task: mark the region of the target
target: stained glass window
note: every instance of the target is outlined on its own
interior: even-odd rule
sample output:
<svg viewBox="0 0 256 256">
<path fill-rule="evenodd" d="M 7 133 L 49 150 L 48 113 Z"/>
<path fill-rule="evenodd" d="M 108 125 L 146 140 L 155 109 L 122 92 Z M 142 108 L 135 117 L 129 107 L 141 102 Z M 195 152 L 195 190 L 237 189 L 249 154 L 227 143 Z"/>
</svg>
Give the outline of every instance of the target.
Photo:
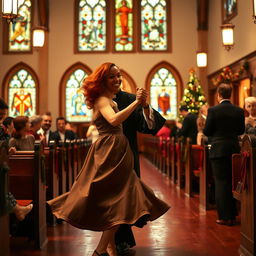
<svg viewBox="0 0 256 256">
<path fill-rule="evenodd" d="M 31 0 L 18 0 L 18 12 L 19 16 L 16 20 L 16 22 L 12 23 L 9 24 L 9 36 L 8 51 L 13 52 L 23 52 L 30 51 L 31 49 Z"/>
<path fill-rule="evenodd" d="M 102 0 L 80 0 L 79 3 L 78 27 L 78 51 L 102 51 L 106 50 L 106 1 Z"/>
<path fill-rule="evenodd" d="M 160 68 L 153 76 L 153 77 L 150 83 L 150 99 L 152 107 L 158 110 L 165 118 L 169 120 L 172 119 L 176 119 L 177 115 L 177 94 L 176 81 L 172 74 L 168 69 L 164 68 Z"/>
<path fill-rule="evenodd" d="M 167 50 L 167 15 L 166 0 L 142 0 L 141 3 L 141 49 L 144 51 L 163 51 Z"/>
<path fill-rule="evenodd" d="M 87 75 L 85 71 L 79 68 L 74 71 L 70 76 L 67 81 L 66 86 L 66 119 L 71 122 L 90 122 L 92 117 L 92 110 L 89 110 L 86 105 L 84 96 L 80 88 L 81 87 L 81 83 Z"/>
<path fill-rule="evenodd" d="M 13 75 L 9 83 L 8 89 L 9 91 L 8 103 L 9 105 L 9 115 L 14 117 L 19 116 L 31 116 L 36 114 L 36 83 L 32 76 L 28 71 L 24 69 L 21 69 Z"/>
<path fill-rule="evenodd" d="M 133 1 L 131 0 L 115 0 L 115 14 L 116 12 L 115 19 L 115 50 L 118 51 L 129 51 L 133 50 Z"/>
</svg>

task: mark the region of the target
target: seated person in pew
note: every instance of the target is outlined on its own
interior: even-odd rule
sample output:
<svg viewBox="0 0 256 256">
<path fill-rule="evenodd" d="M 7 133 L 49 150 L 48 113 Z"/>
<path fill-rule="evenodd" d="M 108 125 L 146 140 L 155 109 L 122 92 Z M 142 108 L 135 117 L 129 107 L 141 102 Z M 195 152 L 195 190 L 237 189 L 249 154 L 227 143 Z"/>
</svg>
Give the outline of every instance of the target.
<svg viewBox="0 0 256 256">
<path fill-rule="evenodd" d="M 54 140 L 57 142 L 61 141 L 64 142 L 67 140 L 74 140 L 76 137 L 73 131 L 69 130 L 66 130 L 65 125 L 66 125 L 66 121 L 64 117 L 58 117 L 56 120 L 56 125 L 57 129 L 54 133 Z"/>
<path fill-rule="evenodd" d="M 248 117 L 245 118 L 245 133 L 247 134 L 251 134 L 256 135 L 256 97 L 247 97 L 245 100 L 245 109 L 248 113 Z"/>
<path fill-rule="evenodd" d="M 12 134 L 14 130 L 13 119 L 15 118 L 11 117 L 6 117 L 3 122 L 4 123 L 2 123 L 6 130 L 5 131 L 5 136 L 8 138 L 6 139 L 10 139 Z"/>
<path fill-rule="evenodd" d="M 205 104 L 200 108 L 199 113 L 197 120 L 197 131 L 198 129 L 197 138 L 197 145 L 201 145 L 202 141 L 203 138 L 205 142 L 206 140 L 207 142 L 207 138 L 203 133 L 203 128 L 204 130 L 207 115 L 209 106 L 206 104 Z"/>
<path fill-rule="evenodd" d="M 42 140 L 42 139 L 38 133 L 36 133 L 40 130 L 42 122 L 42 117 L 38 115 L 35 115 L 29 118 L 30 125 L 30 129 L 28 133 L 34 136 L 35 140 Z"/>
<path fill-rule="evenodd" d="M 21 221 L 23 220 L 28 213 L 32 210 L 33 206 L 32 204 L 31 204 L 27 206 L 22 206 L 17 203 L 16 200 L 12 194 L 13 193 L 8 192 L 6 195 L 5 201 L 6 201 L 5 213 L 14 213 L 17 219 Z M 4 153 L 1 151 L 4 150 L 5 145 L 4 147 L 3 143 L 7 142 L 8 144 L 9 136 L 6 136 L 6 128 L 3 124 L 3 121 L 7 113 L 8 107 L 8 106 L 0 97 L 0 148 L 1 156 L 2 158 Z M 9 154 L 15 153 L 15 149 L 13 148 L 9 148 Z M 0 162 L 0 171 L 3 171 L 3 164 L 4 163 Z M 4 181 L 0 181 L 1 184 Z M 3 177 L 2 174 L 1 177 Z"/>
<path fill-rule="evenodd" d="M 34 145 L 35 139 L 33 135 L 29 134 L 28 134 L 30 127 L 30 125 L 28 117 L 24 116 L 19 116 L 15 118 L 14 117 L 13 124 L 14 122 L 15 133 L 14 131 L 13 136 L 9 141 L 9 145 L 10 147 L 14 147 L 19 151 L 30 151 L 34 150 Z"/>
</svg>

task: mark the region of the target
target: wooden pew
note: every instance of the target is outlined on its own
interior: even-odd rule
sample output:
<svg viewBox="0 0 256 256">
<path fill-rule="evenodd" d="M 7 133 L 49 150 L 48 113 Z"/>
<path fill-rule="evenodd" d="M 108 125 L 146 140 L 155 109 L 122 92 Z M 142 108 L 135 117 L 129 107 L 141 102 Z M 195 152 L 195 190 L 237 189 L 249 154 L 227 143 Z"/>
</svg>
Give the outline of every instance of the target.
<svg viewBox="0 0 256 256">
<path fill-rule="evenodd" d="M 185 182 L 185 166 L 186 156 L 186 145 L 182 142 L 182 138 L 179 138 L 177 142 L 175 144 L 177 145 L 175 145 L 177 157 L 177 163 L 176 161 L 177 167 L 177 187 L 181 189 L 182 188 L 184 188 Z"/>
<path fill-rule="evenodd" d="M 72 140 L 74 141 L 71 141 L 71 158 L 72 174 L 72 184 L 73 184 L 76 177 L 78 173 L 78 142 L 76 140 Z"/>
<path fill-rule="evenodd" d="M 71 146 L 71 142 L 70 140 L 66 140 L 64 144 L 65 148 L 64 152 L 65 154 L 65 164 L 64 164 L 66 171 L 66 191 L 68 191 L 70 190 L 73 183 L 73 176 L 74 176 L 72 172 L 73 172 L 73 170 L 71 161 L 72 155 Z"/>
<path fill-rule="evenodd" d="M 194 193 L 193 189 L 197 180 L 199 179 L 200 173 L 202 171 L 203 167 L 203 147 L 199 145 L 194 145 L 190 144 L 190 140 L 188 137 L 187 140 L 185 147 L 186 147 L 186 152 L 185 173 L 185 194 L 190 197 L 192 197 Z"/>
<path fill-rule="evenodd" d="M 9 190 L 8 177 L 7 169 L 6 169 L 8 158 L 8 144 L 4 142 L 1 142 L 0 145 L 0 255 L 9 256 L 10 251 L 9 234 L 9 215 L 6 211 L 6 204 L 5 199 L 7 194 Z"/>
<path fill-rule="evenodd" d="M 63 193 L 67 192 L 66 187 L 66 176 L 65 159 L 65 151 L 64 144 L 63 142 L 59 142 L 57 148 L 56 147 L 55 162 L 55 166 L 58 177 L 59 189 L 59 194 L 63 194 Z"/>
<path fill-rule="evenodd" d="M 10 169 L 9 174 L 10 190 L 14 196 L 18 200 L 32 200 L 34 205 L 33 210 L 34 221 L 33 222 L 33 235 L 34 245 L 36 249 L 43 248 L 47 242 L 46 227 L 46 194 L 44 170 L 43 171 L 44 162 L 42 145 L 37 140 L 33 151 L 18 151 L 15 155 L 10 156 L 9 161 L 9 165 Z"/>
<path fill-rule="evenodd" d="M 242 140 L 241 155 L 240 157 L 235 156 L 235 164 L 233 164 L 233 183 L 234 197 L 241 201 L 241 238 L 239 252 L 241 256 L 251 256 L 256 255 L 256 191 L 256 136 L 251 136 L 245 135 Z M 241 171 L 245 174 L 243 179 L 241 180 L 242 186 L 239 194 L 237 190 L 236 186 L 241 176 L 242 178 Z M 244 160 L 248 161 L 244 164 L 245 169 L 241 167 Z M 238 170 L 234 170 L 234 168 L 238 168 Z"/>
<path fill-rule="evenodd" d="M 171 179 L 174 185 L 175 184 L 177 183 L 177 153 L 175 139 L 173 136 L 170 141 L 170 154 L 171 170 Z"/>
<path fill-rule="evenodd" d="M 59 195 L 59 182 L 58 171 L 56 167 L 56 145 L 54 141 L 50 141 L 49 145 L 48 147 L 44 147 L 45 163 L 46 177 L 46 183 L 47 187 L 46 192 L 46 200 L 50 200 Z M 56 223 L 56 218 L 51 212 L 48 206 L 47 209 L 47 223 L 51 225 L 55 225 Z"/>
<path fill-rule="evenodd" d="M 203 168 L 201 169 L 200 176 L 199 190 L 200 208 L 203 210 L 208 210 L 214 208 L 213 201 L 214 194 L 213 196 L 214 191 L 214 184 L 212 171 L 209 156 L 209 150 L 208 145 L 203 142 L 205 141 L 202 141 L 203 153 Z"/>
</svg>

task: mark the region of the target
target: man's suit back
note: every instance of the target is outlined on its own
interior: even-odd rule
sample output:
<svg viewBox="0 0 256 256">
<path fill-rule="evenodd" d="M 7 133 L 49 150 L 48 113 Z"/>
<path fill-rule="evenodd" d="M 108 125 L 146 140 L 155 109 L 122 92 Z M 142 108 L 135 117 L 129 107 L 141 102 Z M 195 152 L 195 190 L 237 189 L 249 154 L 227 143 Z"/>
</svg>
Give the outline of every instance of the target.
<svg viewBox="0 0 256 256">
<path fill-rule="evenodd" d="M 244 111 L 240 108 L 232 104 L 228 101 L 224 101 L 218 105 L 208 109 L 208 114 L 204 130 L 204 134 L 209 137 L 211 137 L 211 143 L 210 158 L 217 158 L 226 156 L 235 153 L 239 152 L 240 149 L 238 141 L 238 136 L 244 133 L 245 128 L 244 115 Z"/>
</svg>

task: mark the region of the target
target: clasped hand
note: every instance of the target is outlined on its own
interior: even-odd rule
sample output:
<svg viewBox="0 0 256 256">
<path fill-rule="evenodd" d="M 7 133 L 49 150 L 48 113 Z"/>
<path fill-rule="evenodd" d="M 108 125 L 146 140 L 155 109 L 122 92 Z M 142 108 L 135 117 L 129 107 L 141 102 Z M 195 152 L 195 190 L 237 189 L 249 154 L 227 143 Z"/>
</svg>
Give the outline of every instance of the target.
<svg viewBox="0 0 256 256">
<path fill-rule="evenodd" d="M 147 96 L 148 94 L 146 90 L 142 88 L 137 88 L 136 96 L 136 100 L 138 100 L 141 105 L 145 105 L 146 104 Z"/>
</svg>

